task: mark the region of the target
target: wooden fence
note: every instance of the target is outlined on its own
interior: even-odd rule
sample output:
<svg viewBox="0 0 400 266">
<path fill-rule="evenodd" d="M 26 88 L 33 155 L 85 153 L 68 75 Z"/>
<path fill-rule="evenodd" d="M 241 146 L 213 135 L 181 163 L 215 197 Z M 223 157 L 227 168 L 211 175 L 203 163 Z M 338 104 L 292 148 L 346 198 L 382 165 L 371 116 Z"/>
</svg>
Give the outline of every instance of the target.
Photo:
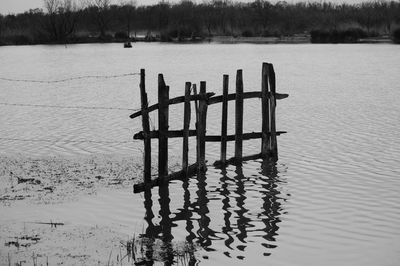
<svg viewBox="0 0 400 266">
<path fill-rule="evenodd" d="M 163 74 L 158 74 L 158 103 L 149 107 L 145 85 L 145 70 L 141 69 L 140 80 L 141 110 L 131 115 L 130 118 L 142 117 L 142 131 L 134 135 L 134 139 L 140 139 L 144 141 L 144 183 L 137 184 L 133 187 L 135 193 L 166 184 L 171 180 L 183 180 L 201 171 L 206 171 L 206 142 L 221 142 L 221 148 L 220 159 L 213 164 L 220 167 L 230 164 L 240 164 L 244 161 L 260 158 L 278 161 L 277 136 L 286 132 L 276 130 L 276 100 L 287 98 L 289 94 L 282 94 L 276 93 L 276 81 L 273 65 L 268 63 L 262 63 L 262 78 L 261 91 L 244 92 L 243 85 L 242 70 L 237 70 L 236 81 L 236 93 L 228 94 L 229 80 L 229 75 L 223 75 L 223 94 L 218 96 L 211 92 L 207 92 L 205 81 L 200 82 L 200 89 L 198 94 L 196 85 L 186 81 L 184 96 L 169 99 L 169 87 L 165 84 Z M 261 110 L 262 122 L 261 132 L 243 133 L 243 112 L 244 100 L 252 98 L 261 98 L 262 106 Z M 168 138 L 183 138 L 182 161 L 182 170 L 168 175 Z M 206 135 L 207 115 L 208 105 L 222 103 L 222 114 L 221 135 Z M 169 130 L 169 105 L 184 103 L 183 130 Z M 151 179 L 151 141 L 154 137 L 158 139 L 158 178 Z M 261 139 L 261 147 L 259 153 L 251 155 L 243 156 L 243 140 Z M 227 135 L 228 101 L 235 101 L 235 135 Z M 197 162 L 189 166 L 188 160 L 189 144 L 188 138 L 196 135 L 197 145 Z M 158 109 L 158 130 L 150 131 L 149 113 Z M 191 116 L 191 101 L 195 101 L 196 126 L 194 130 L 189 128 Z M 227 160 L 227 141 L 235 141 L 235 156 Z"/>
</svg>

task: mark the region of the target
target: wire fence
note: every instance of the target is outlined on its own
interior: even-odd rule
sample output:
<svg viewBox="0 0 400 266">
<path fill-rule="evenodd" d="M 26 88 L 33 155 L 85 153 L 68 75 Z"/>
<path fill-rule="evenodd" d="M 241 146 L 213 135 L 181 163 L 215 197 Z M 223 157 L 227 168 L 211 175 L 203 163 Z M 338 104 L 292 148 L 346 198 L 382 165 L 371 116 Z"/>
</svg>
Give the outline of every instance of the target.
<svg viewBox="0 0 400 266">
<path fill-rule="evenodd" d="M 11 82 L 38 83 L 46 84 L 61 83 L 75 80 L 92 79 L 112 79 L 140 75 L 140 73 L 124 73 L 126 74 L 104 75 L 91 75 L 72 77 L 62 79 L 54 80 L 44 80 L 22 79 L 16 79 L 12 78 L 0 77 L 0 80 Z M 0 102 L 0 105 L 7 106 L 26 107 L 45 108 L 68 109 L 75 109 L 98 110 L 120 110 L 137 111 L 140 109 L 113 107 L 91 106 L 68 106 L 56 105 L 36 104 L 14 103 L 4 102 Z M 45 139 L 36 139 L 14 138 L 0 137 L 0 141 L 31 142 L 36 142 L 59 143 L 83 143 L 106 144 L 125 144 L 133 142 L 131 141 L 113 141 L 91 140 L 67 140 Z"/>
<path fill-rule="evenodd" d="M 45 84 L 60 83 L 74 80 L 89 79 L 94 79 L 92 78 L 99 79 L 106 79 L 119 78 L 123 77 L 140 75 L 140 73 L 127 73 L 125 74 L 105 75 L 90 75 L 74 77 L 56 80 L 43 80 L 23 79 L 16 79 L 10 78 L 0 77 L 0 80 L 12 82 L 16 82 L 35 83 L 43 83 Z"/>
<path fill-rule="evenodd" d="M 7 141 L 29 142 L 39 142 L 58 143 L 85 143 L 104 144 L 123 144 L 132 143 L 132 141 L 109 141 L 89 140 L 65 140 L 45 139 L 33 139 L 13 138 L 6 138 L 0 137 L 0 140 Z"/>
<path fill-rule="evenodd" d="M 40 80 L 20 79 L 16 79 L 0 77 L 0 81 L 1 80 L 12 82 L 38 83 L 48 83 L 46 84 L 66 82 L 74 80 L 87 79 L 95 78 L 100 79 L 106 79 L 119 78 L 123 77 L 140 75 L 140 73 L 125 73 L 127 74 L 103 75 L 90 75 L 74 77 L 56 80 Z M 0 102 L 0 105 L 7 106 L 33 107 L 47 108 L 68 109 L 81 109 L 104 110 L 123 110 L 136 111 L 140 109 L 112 107 L 86 106 L 66 106 L 56 105 L 34 104 L 14 103 L 4 102 Z"/>
<path fill-rule="evenodd" d="M 2 102 L 0 102 L 0 105 L 7 106 L 13 106 L 28 107 L 43 108 L 47 108 L 66 109 L 80 109 L 99 110 L 121 110 L 136 111 L 140 110 L 140 108 L 136 109 L 130 108 L 108 107 L 90 106 L 68 106 L 54 105 L 34 104 L 11 103 Z"/>
</svg>

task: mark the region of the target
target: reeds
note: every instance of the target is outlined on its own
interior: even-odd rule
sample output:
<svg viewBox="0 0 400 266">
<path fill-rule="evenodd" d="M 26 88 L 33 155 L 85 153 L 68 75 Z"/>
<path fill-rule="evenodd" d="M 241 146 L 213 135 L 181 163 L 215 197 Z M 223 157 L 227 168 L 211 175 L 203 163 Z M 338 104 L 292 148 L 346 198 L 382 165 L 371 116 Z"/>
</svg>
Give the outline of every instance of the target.
<svg viewBox="0 0 400 266">
<path fill-rule="evenodd" d="M 125 248 L 126 256 L 117 256 L 117 260 L 122 266 L 124 261 L 132 262 L 136 265 L 147 265 L 152 262 L 168 262 L 172 264 L 176 263 L 178 265 L 192 265 L 189 262 L 195 261 L 195 255 L 196 247 L 193 243 L 183 242 L 177 243 L 165 242 L 157 238 L 151 238 L 143 236 L 137 237 L 134 234 L 133 238 L 125 242 L 121 242 L 121 246 Z"/>
</svg>

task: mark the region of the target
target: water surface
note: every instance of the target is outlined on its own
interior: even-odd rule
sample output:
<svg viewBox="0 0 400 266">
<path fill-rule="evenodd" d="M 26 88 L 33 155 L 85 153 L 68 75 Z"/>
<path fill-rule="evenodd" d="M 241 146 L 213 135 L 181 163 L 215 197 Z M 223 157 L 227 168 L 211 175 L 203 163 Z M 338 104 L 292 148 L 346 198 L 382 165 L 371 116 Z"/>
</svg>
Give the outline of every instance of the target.
<svg viewBox="0 0 400 266">
<path fill-rule="evenodd" d="M 125 233 L 142 233 L 142 224 L 149 237 L 159 236 L 165 241 L 188 241 L 199 247 L 194 255 L 201 265 L 261 264 L 286 265 L 398 265 L 400 261 L 400 208 L 400 129 L 399 83 L 400 57 L 398 46 L 386 44 L 380 45 L 253 45 L 249 44 L 227 45 L 205 44 L 181 45 L 137 43 L 133 49 L 122 49 L 119 44 L 58 46 L 0 47 L 0 77 L 12 79 L 54 80 L 82 76 L 100 76 L 138 72 L 145 67 L 150 104 L 157 101 L 157 74 L 163 73 L 172 97 L 183 95 L 185 81 L 198 82 L 205 79 L 209 91 L 222 93 L 222 74 L 229 74 L 232 92 L 237 69 L 243 69 L 245 91 L 260 90 L 262 62 L 273 62 L 277 78 L 277 92 L 289 93 L 289 98 L 278 102 L 277 129 L 289 132 L 278 139 L 279 159 L 277 165 L 266 165 L 259 161 L 249 162 L 238 168 L 232 166 L 223 171 L 209 166 L 205 176 L 190 180 L 188 184 L 177 182 L 170 185 L 168 191 L 152 190 L 152 195 L 134 195 L 129 188 L 113 195 L 111 200 L 106 200 L 108 194 L 94 196 L 80 202 L 80 208 L 63 205 L 57 207 L 60 213 L 37 206 L 41 214 L 75 223 L 111 225 Z M 93 78 L 57 83 L 43 83 L 0 81 L 0 155 L 26 158 L 90 156 L 98 155 L 131 156 L 136 163 L 142 159 L 142 143 L 131 138 L 141 127 L 140 119 L 131 120 L 127 117 L 140 106 L 137 75 L 117 78 Z M 260 131 L 260 100 L 249 100 L 245 105 L 245 132 Z M 207 133 L 219 134 L 220 105 L 209 107 Z M 181 129 L 183 113 L 178 105 L 170 110 L 171 129 Z M 181 142 L 177 140 L 170 144 L 170 165 L 180 163 Z M 2 206 L 2 213 L 19 222 L 35 219 L 28 211 L 24 216 Z M 219 146 L 211 143 L 207 148 L 207 159 L 211 163 L 218 158 Z M 245 154 L 257 153 L 261 147 L 259 141 L 248 141 L 245 146 Z M 79 220 L 86 207 L 94 214 Z M 112 210 L 112 215 L 104 216 L 104 210 Z M 151 115 L 154 126 L 157 122 L 155 113 Z M 231 133 L 235 130 L 230 117 Z"/>
</svg>

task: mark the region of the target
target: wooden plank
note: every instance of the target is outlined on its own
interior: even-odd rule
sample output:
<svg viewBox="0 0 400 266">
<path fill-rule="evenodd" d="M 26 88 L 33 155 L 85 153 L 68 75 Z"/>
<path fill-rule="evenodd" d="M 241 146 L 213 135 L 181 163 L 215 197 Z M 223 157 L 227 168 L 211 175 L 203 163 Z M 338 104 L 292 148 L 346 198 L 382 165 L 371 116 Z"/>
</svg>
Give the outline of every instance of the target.
<svg viewBox="0 0 400 266">
<path fill-rule="evenodd" d="M 191 84 L 190 82 L 186 82 L 185 87 L 185 95 L 184 110 L 184 114 L 183 135 L 183 141 L 182 162 L 182 170 L 187 173 L 188 163 L 188 158 L 189 146 L 188 142 L 189 134 L 189 130 L 191 114 L 190 101 L 189 99 L 191 91 Z"/>
<path fill-rule="evenodd" d="M 262 82 L 261 87 L 262 87 L 261 91 L 262 97 L 262 134 L 261 153 L 264 157 L 265 158 L 267 157 L 270 149 L 270 120 L 269 115 L 270 117 L 269 111 L 270 107 L 269 106 L 268 93 L 269 95 L 268 76 L 268 63 L 263 63 L 262 68 Z"/>
<path fill-rule="evenodd" d="M 262 98 L 262 92 L 260 91 L 251 91 L 249 92 L 244 92 L 243 95 L 243 99 Z M 208 104 L 210 105 L 220 103 L 223 101 L 223 95 L 218 95 L 220 96 L 214 96 L 210 98 L 209 97 Z M 286 94 L 276 93 L 276 100 L 279 100 L 287 98 L 290 95 Z M 232 93 L 227 96 L 228 101 L 231 101 L 236 99 L 236 93 Z M 270 96 L 269 92 L 267 95 L 267 98 L 271 97 Z"/>
<path fill-rule="evenodd" d="M 237 158 L 235 157 L 233 157 L 225 161 L 225 163 L 220 160 L 214 162 L 213 165 L 216 167 L 224 167 L 228 165 L 241 165 L 242 163 L 242 162 L 254 160 L 262 158 L 262 154 L 260 153 L 257 154 L 244 156 L 243 156 L 241 160 L 237 160 Z"/>
<path fill-rule="evenodd" d="M 227 128 L 228 108 L 228 100 L 227 95 L 228 97 L 229 80 L 229 76 L 224 74 L 223 79 L 223 93 L 222 98 L 223 96 L 222 105 L 222 114 L 221 135 L 221 149 L 220 160 L 223 162 L 227 161 L 226 160 L 227 140 Z M 207 137 L 206 140 L 207 142 Z"/>
<path fill-rule="evenodd" d="M 270 120 L 271 138 L 271 156 L 274 161 L 277 161 L 278 159 L 277 136 L 276 138 L 276 101 L 275 97 L 276 91 L 276 81 L 274 69 L 272 64 L 269 64 L 268 72 L 269 76 L 269 85 L 270 83 L 271 96 L 269 100 L 270 104 L 270 116 L 271 122 Z"/>
<path fill-rule="evenodd" d="M 168 175 L 161 178 L 157 178 L 153 180 L 147 184 L 147 187 L 151 189 L 153 187 L 162 185 L 165 182 L 169 182 L 175 180 L 186 180 L 187 178 L 192 176 L 196 174 L 198 170 L 198 163 L 197 163 L 190 165 L 188 168 L 187 173 L 186 173 L 182 170 Z M 146 187 L 145 183 L 134 184 L 134 193 L 139 193 L 145 191 Z M 163 180 L 161 183 L 161 179 Z"/>
<path fill-rule="evenodd" d="M 206 95 L 191 95 L 190 97 L 190 101 L 197 101 L 203 98 L 207 100 L 216 94 L 212 92 L 208 92 L 210 93 L 206 93 Z M 185 99 L 185 97 L 184 96 L 181 96 L 170 99 L 169 98 L 168 105 L 183 103 L 184 103 Z M 151 112 L 159 109 L 159 103 L 149 106 L 148 108 L 148 112 Z M 130 115 L 130 119 L 131 117 L 132 119 L 142 115 L 142 111 L 138 111 Z"/>
<path fill-rule="evenodd" d="M 235 136 L 236 134 L 235 143 L 235 158 L 240 161 L 242 159 L 243 145 L 243 90 L 243 81 L 242 70 L 237 70 L 236 83 L 236 90 L 235 111 Z"/>
<path fill-rule="evenodd" d="M 199 115 L 198 108 L 199 110 L 198 104 L 199 106 L 198 99 L 197 99 L 194 101 L 195 105 L 196 119 L 196 123 L 198 122 L 199 118 L 198 113 Z M 200 100 L 200 98 L 202 96 L 198 95 L 197 90 L 197 85 L 195 84 L 193 84 L 193 96 L 198 97 Z"/>
<path fill-rule="evenodd" d="M 289 94 L 275 93 L 275 100 L 279 100 L 284 99 L 289 97 Z"/>
<path fill-rule="evenodd" d="M 206 149 L 205 140 L 206 129 L 207 109 L 208 106 L 207 103 L 204 96 L 199 102 L 199 119 L 197 127 L 197 136 L 198 158 L 199 166 L 200 170 L 205 170 L 205 147 Z M 200 85 L 200 95 L 206 95 L 206 82 L 201 80 Z"/>
<path fill-rule="evenodd" d="M 195 109 L 195 113 L 196 121 L 195 119 L 196 137 L 196 161 L 199 162 L 199 145 L 198 132 L 199 116 L 199 104 L 198 100 L 196 100 L 194 101 Z M 193 84 L 193 92 L 194 96 L 199 96 L 197 90 L 197 85 L 195 84 Z"/>
<path fill-rule="evenodd" d="M 169 107 L 168 103 L 169 97 L 169 87 L 165 85 L 164 79 L 162 74 L 158 74 L 158 93 L 159 109 L 158 113 L 159 141 L 158 168 L 158 172 L 159 177 L 162 177 L 168 175 L 168 133 L 169 123 L 168 125 Z"/>
<path fill-rule="evenodd" d="M 216 94 L 209 92 L 206 97 L 208 100 L 208 105 L 210 105 L 220 103 L 224 100 L 222 95 L 218 96 L 212 96 Z M 261 92 L 257 91 L 254 91 L 250 92 L 244 92 L 243 95 L 243 99 L 260 98 L 261 98 Z M 173 98 L 168 101 L 169 105 L 184 103 L 184 96 L 178 96 L 180 97 Z M 287 98 L 290 95 L 286 94 L 276 93 L 276 100 L 279 100 Z M 157 103 L 148 107 L 148 112 L 151 112 L 159 109 L 159 104 Z M 197 101 L 204 96 L 196 95 L 191 95 L 190 97 L 190 101 Z M 142 112 L 138 111 L 130 115 L 130 118 L 135 118 L 141 116 Z M 235 100 L 236 96 L 236 93 L 231 93 L 233 94 L 228 94 L 228 101 Z"/>
<path fill-rule="evenodd" d="M 243 99 L 260 98 L 261 98 L 261 92 L 257 91 L 253 91 L 251 92 L 247 92 L 243 93 Z M 210 105 L 219 103 L 223 102 L 223 95 L 218 95 L 220 96 L 214 96 L 209 99 L 208 104 Z M 232 93 L 227 95 L 227 101 L 231 101 L 236 99 L 236 93 Z"/>
<path fill-rule="evenodd" d="M 147 95 L 145 87 L 145 70 L 141 68 L 140 73 L 140 85 L 141 104 L 142 120 L 142 124 L 144 139 L 144 183 L 148 184 L 149 183 L 151 182 L 151 140 L 149 136 L 150 129 L 149 120 L 149 116 L 147 108 L 148 108 L 148 102 Z"/>
<path fill-rule="evenodd" d="M 274 67 L 273 69 L 273 64 L 268 64 L 268 71 L 269 79 L 270 89 L 271 95 L 275 96 L 276 94 L 276 81 Z"/>
<path fill-rule="evenodd" d="M 184 136 L 183 131 L 184 130 L 169 130 L 171 131 L 167 131 L 167 137 L 170 138 L 177 138 L 182 137 Z M 159 138 L 159 132 L 158 130 L 154 130 L 149 132 L 149 137 L 153 139 L 154 138 Z M 134 139 L 144 139 L 144 134 L 142 130 L 141 132 L 139 132 L 134 135 Z M 189 130 L 189 136 L 196 136 L 196 130 Z"/>
<path fill-rule="evenodd" d="M 271 132 L 270 136 L 271 140 L 271 156 L 272 160 L 277 161 L 278 159 L 278 152 L 277 141 L 276 122 L 276 102 L 274 98 L 271 98 L 270 101 L 271 107 L 270 111 L 271 115 Z"/>
<path fill-rule="evenodd" d="M 243 140 L 247 140 L 261 138 L 262 134 L 262 132 L 252 132 L 250 133 L 243 133 Z M 168 138 L 179 138 L 184 137 L 184 131 L 182 130 L 172 130 L 167 133 Z M 216 135 L 206 135 L 205 138 L 206 142 L 219 142 L 222 140 L 222 136 Z M 159 131 L 155 130 L 156 131 L 150 131 L 149 136 L 151 138 L 157 138 L 158 140 L 159 135 Z M 143 131 L 140 132 L 134 135 L 134 138 L 143 140 L 144 139 L 144 135 Z M 195 130 L 189 130 L 188 133 L 189 133 L 189 137 L 196 136 L 197 136 L 197 131 Z M 235 135 L 227 135 L 226 137 L 226 141 L 234 141 L 235 139 Z M 286 131 L 276 131 L 276 135 L 279 136 L 279 135 L 287 133 Z"/>
<path fill-rule="evenodd" d="M 243 142 L 245 140 L 257 139 L 261 138 L 262 134 L 261 132 L 252 132 L 250 133 L 243 133 L 242 138 Z M 207 135 L 206 137 L 205 135 L 206 142 L 219 142 L 222 140 L 222 136 L 214 135 Z M 226 137 L 226 141 L 236 141 L 236 135 L 227 135 Z M 276 134 L 278 136 L 286 133 L 288 132 L 282 131 L 277 131 Z"/>
</svg>

